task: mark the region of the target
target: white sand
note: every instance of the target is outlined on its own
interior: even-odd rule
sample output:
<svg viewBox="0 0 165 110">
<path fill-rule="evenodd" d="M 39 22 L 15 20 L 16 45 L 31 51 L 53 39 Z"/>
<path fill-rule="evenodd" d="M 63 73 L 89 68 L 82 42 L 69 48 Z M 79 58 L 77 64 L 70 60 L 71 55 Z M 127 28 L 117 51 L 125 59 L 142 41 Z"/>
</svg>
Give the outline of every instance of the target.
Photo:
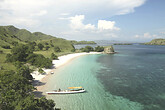
<svg viewBox="0 0 165 110">
<path fill-rule="evenodd" d="M 44 75 L 40 74 L 39 73 L 38 71 L 34 71 L 31 73 L 34 79 L 37 80 L 41 81 L 44 77 L 54 71 L 54 69 L 58 68 L 63 65 L 67 63 L 74 58 L 84 55 L 95 54 L 102 54 L 99 52 L 93 52 L 87 53 L 83 52 L 85 53 L 78 53 L 70 54 L 58 57 L 59 60 L 54 60 L 52 61 L 53 65 L 52 69 L 42 69 L 46 72 L 45 73 Z"/>
</svg>

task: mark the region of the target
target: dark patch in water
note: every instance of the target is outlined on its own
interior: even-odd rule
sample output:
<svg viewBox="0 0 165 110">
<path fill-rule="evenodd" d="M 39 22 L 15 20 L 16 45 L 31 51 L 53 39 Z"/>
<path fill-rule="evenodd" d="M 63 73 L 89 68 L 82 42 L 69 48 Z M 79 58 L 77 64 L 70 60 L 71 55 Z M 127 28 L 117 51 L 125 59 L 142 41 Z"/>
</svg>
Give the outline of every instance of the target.
<svg viewBox="0 0 165 110">
<path fill-rule="evenodd" d="M 98 71 L 98 77 L 108 92 L 114 95 L 121 96 L 135 102 L 138 102 L 144 105 L 144 109 L 147 110 L 164 110 L 165 108 L 165 71 L 164 73 L 165 68 L 164 64 L 165 60 L 165 47 L 161 46 L 145 46 L 139 45 L 139 47 L 137 46 L 117 46 L 116 49 L 119 53 L 120 54 L 110 55 L 104 55 L 100 57 L 99 56 L 98 62 L 105 66 Z M 163 99 L 163 95 L 164 93 L 164 97 Z"/>
</svg>

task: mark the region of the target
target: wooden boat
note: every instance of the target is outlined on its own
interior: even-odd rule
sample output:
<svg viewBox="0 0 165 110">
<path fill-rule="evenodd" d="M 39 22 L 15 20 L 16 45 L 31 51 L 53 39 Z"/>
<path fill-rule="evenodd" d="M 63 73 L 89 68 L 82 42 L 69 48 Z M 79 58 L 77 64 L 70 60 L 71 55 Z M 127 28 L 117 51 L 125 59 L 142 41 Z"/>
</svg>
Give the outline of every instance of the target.
<svg viewBox="0 0 165 110">
<path fill-rule="evenodd" d="M 68 87 L 68 90 L 59 90 L 61 89 L 57 90 L 54 90 L 50 92 L 45 92 L 48 94 L 68 94 L 81 93 L 85 92 L 85 88 L 84 90 L 82 87 Z"/>
</svg>

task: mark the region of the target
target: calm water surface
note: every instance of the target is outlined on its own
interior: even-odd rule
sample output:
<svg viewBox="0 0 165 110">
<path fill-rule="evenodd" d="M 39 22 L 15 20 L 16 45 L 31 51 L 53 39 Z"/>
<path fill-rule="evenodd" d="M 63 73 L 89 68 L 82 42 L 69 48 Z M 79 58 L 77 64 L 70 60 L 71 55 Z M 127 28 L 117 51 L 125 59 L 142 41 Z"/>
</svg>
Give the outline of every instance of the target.
<svg viewBox="0 0 165 110">
<path fill-rule="evenodd" d="M 118 54 L 108 55 L 105 54 L 101 55 L 88 55 L 80 57 L 75 59 L 67 65 L 59 69 L 56 74 L 52 75 L 52 76 L 47 83 L 44 92 L 59 88 L 64 89 L 71 86 L 83 86 L 87 91 L 86 93 L 65 95 L 47 95 L 48 98 L 53 99 L 56 103 L 56 107 L 60 107 L 64 110 L 165 110 L 165 46 L 156 46 L 134 45 L 129 46 L 116 46 L 114 47 Z"/>
</svg>

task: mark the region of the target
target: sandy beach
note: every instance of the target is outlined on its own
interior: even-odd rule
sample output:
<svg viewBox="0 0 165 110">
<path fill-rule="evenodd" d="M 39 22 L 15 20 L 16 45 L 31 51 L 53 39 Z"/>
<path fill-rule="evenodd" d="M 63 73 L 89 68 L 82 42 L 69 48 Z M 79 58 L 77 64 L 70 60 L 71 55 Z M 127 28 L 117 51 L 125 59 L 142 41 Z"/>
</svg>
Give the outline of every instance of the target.
<svg viewBox="0 0 165 110">
<path fill-rule="evenodd" d="M 53 65 L 51 69 L 42 69 L 46 72 L 44 74 L 40 74 L 38 71 L 34 71 L 30 74 L 33 76 L 35 82 L 39 82 L 42 83 L 44 78 L 45 79 L 47 79 L 44 77 L 51 75 L 51 72 L 53 72 L 61 66 L 65 65 L 66 64 L 70 61 L 77 57 L 85 55 L 96 54 L 102 54 L 99 52 L 92 52 L 88 53 L 82 52 L 84 53 L 75 53 L 62 56 L 58 57 L 59 60 L 53 60 L 52 63 Z M 37 89 L 39 89 L 42 87 L 40 86 L 38 87 L 38 84 L 36 84 L 34 85 L 38 88 Z M 45 82 L 45 80 L 43 81 Z"/>
</svg>

